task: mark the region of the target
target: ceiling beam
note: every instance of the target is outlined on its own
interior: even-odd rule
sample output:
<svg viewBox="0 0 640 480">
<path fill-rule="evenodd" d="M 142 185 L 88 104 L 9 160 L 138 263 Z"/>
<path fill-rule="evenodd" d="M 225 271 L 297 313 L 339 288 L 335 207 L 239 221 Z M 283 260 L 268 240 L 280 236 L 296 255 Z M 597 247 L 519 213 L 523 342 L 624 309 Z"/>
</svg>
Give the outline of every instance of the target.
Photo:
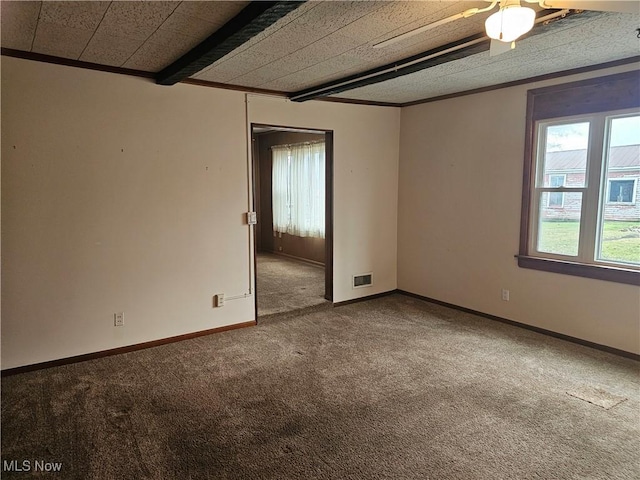
<svg viewBox="0 0 640 480">
<path fill-rule="evenodd" d="M 156 83 L 163 85 L 172 85 L 181 81 L 200 71 L 231 52 L 304 3 L 304 0 L 294 1 L 253 1 L 238 14 L 209 37 L 170 65 L 156 74 Z"/>
<path fill-rule="evenodd" d="M 289 94 L 289 98 L 294 101 L 302 102 L 316 98 L 325 97 L 369 85 L 386 81 L 480 53 L 490 50 L 490 40 L 483 32 L 389 64 Z M 584 19 L 585 16 L 595 17 L 603 14 L 599 12 L 583 11 L 578 12 L 571 10 L 565 16 L 554 21 L 536 23 L 531 31 L 522 38 L 549 32 L 561 25 L 565 27 L 577 17 Z M 558 11 L 554 10 L 544 10 L 538 13 L 538 18 L 543 18 Z"/>
</svg>

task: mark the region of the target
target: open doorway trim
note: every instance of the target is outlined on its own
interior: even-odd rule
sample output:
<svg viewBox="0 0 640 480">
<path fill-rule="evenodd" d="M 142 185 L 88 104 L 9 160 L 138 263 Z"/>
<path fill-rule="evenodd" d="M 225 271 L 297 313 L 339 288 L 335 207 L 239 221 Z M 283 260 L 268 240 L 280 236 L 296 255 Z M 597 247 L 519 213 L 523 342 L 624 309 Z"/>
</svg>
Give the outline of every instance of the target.
<svg viewBox="0 0 640 480">
<path fill-rule="evenodd" d="M 325 293 L 324 298 L 329 301 L 333 301 L 333 203 L 334 165 L 333 130 L 327 130 L 312 128 L 287 126 L 256 123 L 251 123 L 251 142 L 253 146 L 254 131 L 257 128 L 270 128 L 278 131 L 312 133 L 323 133 L 325 136 L 325 269 Z M 256 243 L 257 229 L 253 229 L 254 241 L 254 283 L 255 316 L 258 320 L 257 293 L 257 248 Z M 256 163 L 258 160 L 254 149 L 252 146 L 251 151 L 251 161 L 252 171 L 256 172 Z M 253 192 L 253 203 L 252 207 L 255 212 L 256 206 L 256 182 L 254 177 L 251 187 Z"/>
</svg>

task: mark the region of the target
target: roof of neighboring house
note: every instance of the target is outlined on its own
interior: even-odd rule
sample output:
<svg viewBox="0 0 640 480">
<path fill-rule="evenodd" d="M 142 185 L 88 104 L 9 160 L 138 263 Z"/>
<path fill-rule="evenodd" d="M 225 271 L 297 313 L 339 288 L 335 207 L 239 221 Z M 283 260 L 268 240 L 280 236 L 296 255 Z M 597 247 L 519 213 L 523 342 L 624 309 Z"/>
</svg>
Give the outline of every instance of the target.
<svg viewBox="0 0 640 480">
<path fill-rule="evenodd" d="M 586 149 L 576 150 L 548 152 L 546 156 L 546 171 L 577 170 L 584 170 L 586 166 Z M 610 151 L 609 168 L 624 168 L 635 167 L 640 170 L 640 145 L 630 145 L 626 146 L 611 147 Z"/>
</svg>

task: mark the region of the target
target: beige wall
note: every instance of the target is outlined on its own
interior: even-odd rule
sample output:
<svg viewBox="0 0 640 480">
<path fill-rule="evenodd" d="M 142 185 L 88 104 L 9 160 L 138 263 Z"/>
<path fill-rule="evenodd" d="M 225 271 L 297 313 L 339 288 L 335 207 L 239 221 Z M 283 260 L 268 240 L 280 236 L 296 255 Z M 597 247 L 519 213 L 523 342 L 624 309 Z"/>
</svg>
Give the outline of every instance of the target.
<svg viewBox="0 0 640 480">
<path fill-rule="evenodd" d="M 526 98 L 528 89 L 633 69 L 628 66 L 607 71 L 520 86 L 430 103 L 402 109 L 399 193 L 399 223 L 398 288 L 414 293 L 631 352 L 640 353 L 640 291 L 638 287 L 518 268 L 514 255 L 518 253 L 522 181 Z M 501 288 L 510 289 L 510 302 L 501 301 Z"/>
<path fill-rule="evenodd" d="M 273 125 L 330 130 L 334 130 L 334 302 L 338 302 L 392 290 L 397 287 L 396 263 L 397 259 L 397 212 L 400 109 L 396 108 L 350 105 L 318 101 L 298 103 L 278 98 L 251 95 L 249 99 L 249 117 L 251 122 Z M 352 274 L 373 272 L 373 287 L 352 289 Z"/>
<path fill-rule="evenodd" d="M 230 297 L 248 294 L 252 261 L 249 229 L 242 220 L 249 203 L 247 118 L 244 93 L 188 85 L 158 86 L 148 80 L 4 57 L 2 65 L 2 369 L 113 348 L 253 320 L 254 297 L 231 300 L 222 308 L 212 308 L 212 295 L 221 291 Z M 396 236 L 399 109 L 314 103 L 292 108 L 280 100 L 251 96 L 251 121 L 333 129 L 336 133 L 336 223 L 334 299 L 338 301 L 396 288 Z M 350 274 L 373 270 L 379 281 L 373 289 L 351 290 Z M 125 327 L 113 327 L 113 313 L 125 311 Z"/>
<path fill-rule="evenodd" d="M 248 207 L 247 184 L 246 125 L 243 94 L 191 86 L 158 87 L 147 80 L 2 57 L 2 218 L 3 222 L 2 307 L 2 368 L 9 368 L 254 320 L 253 297 L 228 301 L 224 308 L 212 308 L 212 295 L 218 292 L 237 297 L 250 289 L 248 230 L 241 217 Z M 113 312 L 125 312 L 125 327 L 113 327 Z"/>
<path fill-rule="evenodd" d="M 211 296 L 219 291 L 235 297 L 249 292 L 252 245 L 242 214 L 248 209 L 247 122 L 334 130 L 334 301 L 342 301 L 400 288 L 430 297 L 636 353 L 640 352 L 640 290 L 636 287 L 517 268 L 514 258 L 518 246 L 526 90 L 553 82 L 526 85 L 407 108 L 401 109 L 314 102 L 300 104 L 277 98 L 249 95 L 248 118 L 243 93 L 186 85 L 159 87 L 148 80 L 2 57 L 2 368 L 9 368 L 254 320 L 253 297 L 230 300 L 224 308 L 211 308 Z M 352 274 L 374 272 L 372 288 L 351 289 Z M 125 311 L 125 327 L 113 328 L 113 312 Z M 511 289 L 511 302 L 500 301 L 500 288 Z"/>
</svg>

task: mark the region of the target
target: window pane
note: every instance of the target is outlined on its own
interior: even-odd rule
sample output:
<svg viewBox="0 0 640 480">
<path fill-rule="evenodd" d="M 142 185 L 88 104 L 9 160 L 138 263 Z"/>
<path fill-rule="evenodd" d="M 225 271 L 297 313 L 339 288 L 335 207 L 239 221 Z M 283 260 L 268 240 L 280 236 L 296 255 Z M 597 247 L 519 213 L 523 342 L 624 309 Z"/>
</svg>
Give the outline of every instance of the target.
<svg viewBox="0 0 640 480">
<path fill-rule="evenodd" d="M 580 225 L 580 219 L 582 203 L 582 193 L 564 193 L 564 203 L 562 208 L 558 208 L 551 205 L 553 203 L 552 196 L 558 194 L 555 192 L 543 192 L 540 203 L 537 245 L 536 251 L 547 253 L 570 256 L 578 256 Z"/>
<path fill-rule="evenodd" d="M 598 260 L 640 265 L 640 199 L 638 189 L 638 179 L 640 175 L 640 116 L 609 118 L 609 136 L 603 190 L 604 195 L 602 212 L 604 217 L 600 219 L 600 240 Z"/>
<path fill-rule="evenodd" d="M 548 202 L 547 206 L 551 207 L 564 208 L 564 193 L 560 192 L 550 192 L 548 195 Z M 549 175 L 549 182 L 551 187 L 563 187 L 567 176 L 563 174 Z"/>
<path fill-rule="evenodd" d="M 542 186 L 547 187 L 565 186 L 570 187 L 585 187 L 589 130 L 589 122 L 582 122 L 569 124 L 546 126 L 546 142 L 544 150 Z"/>
<path fill-rule="evenodd" d="M 607 200 L 608 203 L 634 203 L 635 180 L 613 179 L 609 178 L 608 180 L 609 184 Z"/>
<path fill-rule="evenodd" d="M 630 222 L 610 220 L 603 221 L 603 228 L 601 236 L 601 254 L 599 260 L 635 264 L 640 266 L 640 221 Z"/>
<path fill-rule="evenodd" d="M 564 193 L 560 192 L 549 192 L 548 195 L 548 206 L 551 207 L 555 207 L 562 208 L 564 204 Z"/>
</svg>

